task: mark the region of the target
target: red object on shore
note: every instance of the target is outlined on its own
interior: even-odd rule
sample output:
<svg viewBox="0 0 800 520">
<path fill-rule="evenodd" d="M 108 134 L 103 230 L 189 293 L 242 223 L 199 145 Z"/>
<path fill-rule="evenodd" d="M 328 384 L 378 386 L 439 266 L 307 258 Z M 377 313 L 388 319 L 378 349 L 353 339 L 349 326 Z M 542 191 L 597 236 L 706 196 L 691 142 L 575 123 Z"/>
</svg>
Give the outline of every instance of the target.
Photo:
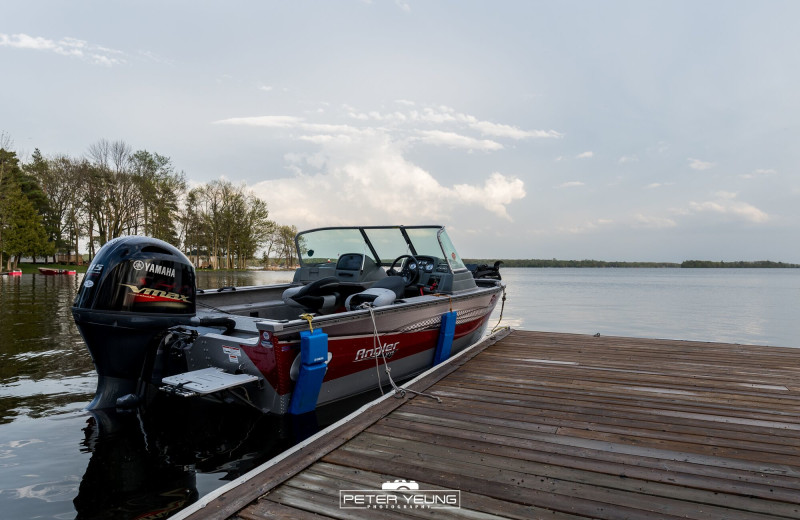
<svg viewBox="0 0 800 520">
<path fill-rule="evenodd" d="M 22 275 L 22 271 L 20 270 L 13 270 L 8 272 L 2 273 L 3 275 L 14 276 L 20 276 Z"/>
</svg>

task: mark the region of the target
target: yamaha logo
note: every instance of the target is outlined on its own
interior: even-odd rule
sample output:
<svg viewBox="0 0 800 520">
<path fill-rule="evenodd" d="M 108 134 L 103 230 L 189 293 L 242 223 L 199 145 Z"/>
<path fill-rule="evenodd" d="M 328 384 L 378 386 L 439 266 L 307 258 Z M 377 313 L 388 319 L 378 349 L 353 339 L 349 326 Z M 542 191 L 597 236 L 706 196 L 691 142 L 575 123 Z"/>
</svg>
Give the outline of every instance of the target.
<svg viewBox="0 0 800 520">
<path fill-rule="evenodd" d="M 134 270 L 140 271 L 144 269 L 146 267 L 145 266 L 144 262 L 140 260 L 137 260 L 133 262 L 133 266 Z"/>
</svg>

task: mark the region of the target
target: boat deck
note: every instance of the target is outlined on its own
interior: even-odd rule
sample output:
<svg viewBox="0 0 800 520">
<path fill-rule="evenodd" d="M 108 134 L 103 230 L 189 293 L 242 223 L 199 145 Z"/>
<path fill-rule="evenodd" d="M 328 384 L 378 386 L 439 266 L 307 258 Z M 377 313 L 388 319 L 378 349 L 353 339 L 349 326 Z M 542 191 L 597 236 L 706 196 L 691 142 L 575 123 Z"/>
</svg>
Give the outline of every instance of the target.
<svg viewBox="0 0 800 520">
<path fill-rule="evenodd" d="M 696 342 L 515 331 L 498 334 L 417 379 L 410 387 L 440 397 L 441 403 L 424 396 L 385 399 L 364 409 L 182 513 L 179 518 L 303 519 L 342 518 L 538 518 L 571 519 L 719 518 L 748 520 L 800 517 L 800 349 Z M 460 490 L 460 509 L 340 509 L 340 490 L 380 490 L 382 481 L 415 480 L 422 490 L 445 489 Z"/>
</svg>

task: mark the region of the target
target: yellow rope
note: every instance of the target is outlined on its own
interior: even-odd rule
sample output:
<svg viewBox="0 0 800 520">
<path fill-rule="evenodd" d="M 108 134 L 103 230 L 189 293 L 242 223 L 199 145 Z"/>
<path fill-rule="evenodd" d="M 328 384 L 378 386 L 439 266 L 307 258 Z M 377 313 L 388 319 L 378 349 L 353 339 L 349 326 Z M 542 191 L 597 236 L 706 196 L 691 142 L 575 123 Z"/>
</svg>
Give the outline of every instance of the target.
<svg viewBox="0 0 800 520">
<path fill-rule="evenodd" d="M 307 314 L 301 314 L 300 317 L 301 318 L 305 319 L 308 323 L 310 332 L 313 332 L 312 319 L 313 321 L 313 315 L 309 314 L 305 313 Z"/>
</svg>

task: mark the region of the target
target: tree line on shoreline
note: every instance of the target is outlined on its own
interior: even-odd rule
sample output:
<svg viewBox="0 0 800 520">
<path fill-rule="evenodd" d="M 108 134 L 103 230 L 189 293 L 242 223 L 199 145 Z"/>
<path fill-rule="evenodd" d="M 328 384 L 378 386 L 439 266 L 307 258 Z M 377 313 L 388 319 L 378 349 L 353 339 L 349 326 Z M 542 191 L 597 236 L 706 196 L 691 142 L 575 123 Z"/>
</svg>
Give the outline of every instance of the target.
<svg viewBox="0 0 800 520">
<path fill-rule="evenodd" d="M 615 261 L 581 260 L 535 259 L 507 259 L 502 261 L 504 267 L 562 268 L 800 268 L 800 264 L 769 261 L 734 261 L 730 262 L 718 261 L 687 260 L 680 263 L 666 262 L 629 262 Z M 465 259 L 465 263 L 492 265 L 496 260 L 482 259 Z"/>
<path fill-rule="evenodd" d="M 263 251 L 261 261 L 268 264 L 272 258 L 285 265 L 293 265 L 296 261 L 294 242 L 297 227 L 279 224 L 269 219 L 268 204 L 244 185 L 221 179 L 190 187 L 183 172 L 177 170 L 169 157 L 144 150 L 135 150 L 127 143 L 102 139 L 88 147 L 86 154 L 79 158 L 57 153 L 46 157 L 37 148 L 28 161 L 22 162 L 11 148 L 11 141 L 6 133 L 0 133 L 0 265 L 5 264 L 8 270 L 15 268 L 22 257 L 43 258 L 47 262 L 80 263 L 83 258 L 79 248 L 84 244 L 91 259 L 108 240 L 127 235 L 147 235 L 171 243 L 183 251 L 199 266 L 215 268 L 242 268 L 254 259 L 258 251 Z"/>
</svg>

